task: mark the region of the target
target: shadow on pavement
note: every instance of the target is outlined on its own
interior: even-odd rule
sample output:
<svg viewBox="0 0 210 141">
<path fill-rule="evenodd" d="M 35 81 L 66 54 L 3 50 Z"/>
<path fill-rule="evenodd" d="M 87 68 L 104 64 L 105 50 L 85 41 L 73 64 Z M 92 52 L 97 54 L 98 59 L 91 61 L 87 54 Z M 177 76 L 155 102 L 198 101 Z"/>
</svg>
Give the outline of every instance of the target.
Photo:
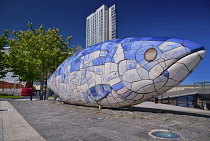
<svg viewBox="0 0 210 141">
<path fill-rule="evenodd" d="M 167 113 L 179 115 L 186 115 L 200 117 L 210 118 L 210 115 L 208 115 L 200 113 L 183 112 L 181 111 L 166 110 L 160 109 L 150 108 L 136 107 L 123 107 L 125 108 L 113 109 L 114 110 L 121 110 L 130 111 L 141 112 L 145 112 L 160 113 L 164 114 Z"/>
</svg>

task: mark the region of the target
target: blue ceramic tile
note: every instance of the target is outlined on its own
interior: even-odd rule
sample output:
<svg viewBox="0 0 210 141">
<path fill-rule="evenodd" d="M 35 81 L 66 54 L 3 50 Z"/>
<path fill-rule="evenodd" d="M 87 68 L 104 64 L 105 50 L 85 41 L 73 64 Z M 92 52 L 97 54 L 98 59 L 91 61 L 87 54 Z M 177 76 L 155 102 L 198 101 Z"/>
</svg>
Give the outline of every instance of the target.
<svg viewBox="0 0 210 141">
<path fill-rule="evenodd" d="M 153 41 L 142 41 L 142 46 L 150 46 L 152 42 Z"/>
<path fill-rule="evenodd" d="M 116 84 L 111 87 L 116 91 L 117 91 L 123 88 L 124 86 L 122 82 L 120 82 Z"/>
<path fill-rule="evenodd" d="M 137 62 L 138 62 L 144 59 L 144 55 L 140 54 L 136 54 L 136 58 Z"/>
<path fill-rule="evenodd" d="M 123 50 L 126 51 L 131 49 L 131 46 L 132 42 L 128 42 L 130 43 L 126 43 L 122 45 Z"/>
<path fill-rule="evenodd" d="M 98 45 L 92 48 L 92 52 L 100 50 L 101 46 L 101 44 Z"/>
<path fill-rule="evenodd" d="M 138 61 L 138 64 L 141 66 L 143 66 L 148 63 L 145 59 L 141 59 L 143 60 Z"/>
<path fill-rule="evenodd" d="M 117 49 L 117 47 L 113 47 L 115 48 L 112 48 L 108 54 L 109 57 L 112 58 L 114 57 L 112 56 L 114 56 Z"/>
<path fill-rule="evenodd" d="M 90 102 L 88 98 L 88 94 L 86 93 L 82 93 L 83 97 L 87 103 L 91 103 Z"/>
<path fill-rule="evenodd" d="M 166 52 L 167 51 L 175 48 L 181 46 L 181 44 L 175 43 L 171 45 L 167 45 L 163 47 L 159 47 L 159 48 L 162 52 Z"/>
<path fill-rule="evenodd" d="M 107 51 L 100 51 L 100 56 L 105 56 L 109 53 Z"/>
<path fill-rule="evenodd" d="M 153 61 L 151 62 L 150 62 L 143 66 L 143 68 L 144 68 L 149 71 L 150 70 L 157 64 L 159 63 L 157 61 Z"/>
<path fill-rule="evenodd" d="M 191 50 L 191 52 L 195 52 L 200 50 L 204 50 L 204 47 L 201 45 L 191 41 L 185 40 L 184 39 L 183 45 Z"/>
<path fill-rule="evenodd" d="M 129 89 L 126 93 L 119 95 L 125 98 L 126 97 L 132 93 L 131 89 L 130 91 Z"/>
<path fill-rule="evenodd" d="M 136 42 L 132 42 L 131 47 L 131 49 L 136 49 L 136 50 L 140 48 L 142 45 L 143 41 L 134 41 Z"/>
<path fill-rule="evenodd" d="M 103 45 L 102 43 L 101 50 L 105 50 L 106 46 L 112 43 L 113 42 L 105 42 Z"/>
<path fill-rule="evenodd" d="M 164 41 L 152 41 L 151 46 L 156 46 L 157 47 L 161 45 Z"/>
<path fill-rule="evenodd" d="M 61 82 L 64 83 L 66 75 L 64 74 L 62 74 L 61 77 Z"/>
<path fill-rule="evenodd" d="M 80 70 L 80 60 L 82 59 L 79 58 L 71 63 L 70 72 L 76 71 Z"/>
<path fill-rule="evenodd" d="M 136 64 L 137 64 L 135 60 L 127 60 L 127 70 L 136 68 Z"/>
<path fill-rule="evenodd" d="M 120 44 L 126 43 L 133 39 L 135 37 L 130 37 L 128 38 L 123 39 L 120 43 L 122 43 Z"/>
<path fill-rule="evenodd" d="M 109 85 L 105 84 L 100 84 L 102 85 L 97 85 L 89 89 L 88 92 L 91 98 L 92 98 L 96 101 L 98 101 L 108 96 L 108 95 L 111 91 L 111 89 Z"/>
<path fill-rule="evenodd" d="M 167 70 L 163 72 L 163 75 L 167 78 L 169 78 L 169 74 L 168 70 Z"/>
<path fill-rule="evenodd" d="M 180 38 L 171 38 L 166 41 L 173 42 L 174 42 L 182 44 L 184 40 Z"/>
<path fill-rule="evenodd" d="M 103 64 L 101 58 L 97 58 L 92 61 L 93 66 L 102 65 Z"/>
<path fill-rule="evenodd" d="M 82 85 L 86 83 L 87 81 L 85 77 L 82 77 L 81 80 L 80 84 Z"/>
<path fill-rule="evenodd" d="M 135 59 L 135 55 L 137 51 L 138 50 L 128 50 L 130 51 L 125 51 L 124 53 L 125 59 Z"/>
<path fill-rule="evenodd" d="M 108 55 L 106 58 L 106 62 L 111 62 L 112 58 L 111 59 Z"/>
</svg>

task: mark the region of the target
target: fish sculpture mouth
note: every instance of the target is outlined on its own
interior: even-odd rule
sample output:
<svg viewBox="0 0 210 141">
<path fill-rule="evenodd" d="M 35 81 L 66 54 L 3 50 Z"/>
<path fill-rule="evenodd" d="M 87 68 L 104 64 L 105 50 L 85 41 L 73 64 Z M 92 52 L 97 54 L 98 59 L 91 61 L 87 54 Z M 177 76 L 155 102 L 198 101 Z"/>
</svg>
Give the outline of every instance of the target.
<svg viewBox="0 0 210 141">
<path fill-rule="evenodd" d="M 163 73 L 163 75 L 168 77 L 169 79 L 170 77 L 170 73 L 172 73 L 172 70 L 173 72 L 176 67 L 177 70 L 171 74 L 171 78 L 173 77 L 173 74 L 177 74 L 178 73 L 182 70 L 188 72 L 189 75 L 199 64 L 205 55 L 205 51 L 203 50 L 199 50 L 201 51 L 198 51 L 188 54 L 183 57 L 179 59 L 167 68 Z M 178 66 L 180 69 L 177 69 L 177 64 Z M 168 72 L 169 74 L 167 74 Z"/>
</svg>

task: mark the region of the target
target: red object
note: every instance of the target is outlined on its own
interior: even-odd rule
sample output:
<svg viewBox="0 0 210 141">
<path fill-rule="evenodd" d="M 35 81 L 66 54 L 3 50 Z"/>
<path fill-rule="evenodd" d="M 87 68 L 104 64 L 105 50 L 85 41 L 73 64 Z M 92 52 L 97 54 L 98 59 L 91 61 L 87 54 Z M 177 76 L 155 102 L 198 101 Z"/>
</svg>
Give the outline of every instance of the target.
<svg viewBox="0 0 210 141">
<path fill-rule="evenodd" d="M 34 89 L 32 88 L 32 84 L 30 82 L 26 81 L 26 85 L 23 89 L 22 87 L 21 95 L 24 96 L 30 96 L 32 93 L 33 97 L 35 94 L 34 93 Z"/>
</svg>

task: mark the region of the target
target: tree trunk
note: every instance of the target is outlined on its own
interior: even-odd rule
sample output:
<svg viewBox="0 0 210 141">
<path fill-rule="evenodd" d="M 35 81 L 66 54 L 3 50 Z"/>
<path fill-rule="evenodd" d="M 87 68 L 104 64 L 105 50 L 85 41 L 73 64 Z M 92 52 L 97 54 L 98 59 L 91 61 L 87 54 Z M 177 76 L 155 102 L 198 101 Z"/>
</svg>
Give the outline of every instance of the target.
<svg viewBox="0 0 210 141">
<path fill-rule="evenodd" d="M 43 100 L 44 92 L 44 78 L 45 74 L 44 76 L 44 71 L 43 70 L 41 76 L 41 80 L 40 84 L 41 82 L 40 91 L 40 100 Z"/>
</svg>

